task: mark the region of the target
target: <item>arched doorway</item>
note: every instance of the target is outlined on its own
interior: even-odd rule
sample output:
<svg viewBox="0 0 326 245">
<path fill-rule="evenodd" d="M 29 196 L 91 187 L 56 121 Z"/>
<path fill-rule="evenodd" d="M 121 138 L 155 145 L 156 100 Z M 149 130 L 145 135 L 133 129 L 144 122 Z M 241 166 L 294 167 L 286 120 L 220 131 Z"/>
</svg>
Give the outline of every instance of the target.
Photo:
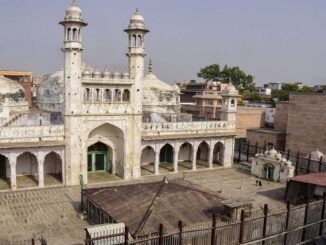
<svg viewBox="0 0 326 245">
<path fill-rule="evenodd" d="M 91 131 L 88 138 L 87 159 L 84 161 L 87 162 L 88 178 L 88 182 L 93 182 L 106 181 L 110 179 L 117 179 L 117 176 L 122 177 L 122 179 L 125 175 L 124 160 L 124 153 L 125 149 L 124 144 L 124 135 L 123 131 L 119 128 L 109 123 L 105 123 Z M 111 176 L 113 175 L 118 175 L 116 176 Z"/>
<path fill-rule="evenodd" d="M 196 156 L 197 163 L 196 161 L 197 167 L 207 167 L 208 165 L 209 150 L 209 146 L 207 142 L 203 141 L 198 147 L 197 153 Z"/>
<path fill-rule="evenodd" d="M 44 174 L 45 176 L 44 181 L 45 185 L 53 185 L 62 183 L 62 160 L 59 154 L 58 154 L 54 152 L 51 152 L 47 154 L 44 160 Z"/>
<path fill-rule="evenodd" d="M 16 169 L 17 183 L 17 187 L 34 187 L 38 185 L 38 179 L 37 181 L 38 171 L 38 163 L 37 159 L 35 155 L 29 152 L 25 152 L 17 157 Z"/>
<path fill-rule="evenodd" d="M 161 148 L 160 153 L 160 158 L 159 156 L 160 163 L 160 168 L 161 168 L 165 169 L 169 171 L 173 171 L 173 148 L 170 144 L 166 144 Z"/>
<path fill-rule="evenodd" d="M 9 179 L 10 175 L 10 167 L 8 159 L 3 155 L 0 154 L 0 189 L 8 189 L 10 187 L 10 183 Z"/>
<path fill-rule="evenodd" d="M 179 164 L 178 162 L 179 167 L 181 167 L 187 169 L 192 169 L 192 152 L 193 148 L 191 144 L 187 142 L 186 142 L 182 144 L 179 149 L 178 160 Z"/>
<path fill-rule="evenodd" d="M 219 142 L 215 144 L 213 152 L 213 163 L 223 165 L 224 150 L 224 146 L 223 143 Z"/>
<path fill-rule="evenodd" d="M 98 142 L 88 147 L 87 160 L 88 172 L 112 172 L 112 149 L 107 146 L 107 145 L 100 142 Z"/>
<path fill-rule="evenodd" d="M 147 146 L 142 150 L 141 159 L 141 175 L 152 174 L 154 173 L 155 152 L 151 146 Z"/>
</svg>

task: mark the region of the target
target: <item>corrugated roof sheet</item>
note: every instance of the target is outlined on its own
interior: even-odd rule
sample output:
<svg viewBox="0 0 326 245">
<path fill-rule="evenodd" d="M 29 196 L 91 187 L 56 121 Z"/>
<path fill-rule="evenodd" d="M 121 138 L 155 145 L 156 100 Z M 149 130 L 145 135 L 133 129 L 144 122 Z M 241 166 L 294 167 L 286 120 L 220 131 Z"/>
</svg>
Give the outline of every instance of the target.
<svg viewBox="0 0 326 245">
<path fill-rule="evenodd" d="M 318 172 L 320 173 L 315 173 L 304 175 L 302 175 L 290 178 L 289 180 L 292 181 L 300 182 L 305 183 L 316 185 L 326 187 L 326 172 Z"/>
</svg>

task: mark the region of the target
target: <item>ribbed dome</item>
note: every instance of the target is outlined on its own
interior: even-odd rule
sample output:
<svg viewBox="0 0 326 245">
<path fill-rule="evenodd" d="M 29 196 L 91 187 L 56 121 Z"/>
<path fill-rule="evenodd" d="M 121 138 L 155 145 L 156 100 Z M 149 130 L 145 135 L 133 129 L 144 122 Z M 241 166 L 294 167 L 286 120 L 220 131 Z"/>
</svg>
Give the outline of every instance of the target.
<svg viewBox="0 0 326 245">
<path fill-rule="evenodd" d="M 130 22 L 135 22 L 144 23 L 144 19 L 143 16 L 141 16 L 137 8 L 136 11 L 133 15 L 130 20 Z"/>
<path fill-rule="evenodd" d="M 82 77 L 86 78 L 90 78 L 92 75 L 92 73 L 89 67 L 87 65 L 86 67 L 83 71 L 82 73 Z"/>
<path fill-rule="evenodd" d="M 2 98 L 4 96 L 10 100 L 18 100 L 24 98 L 24 88 L 17 82 L 13 80 L 7 78 L 3 76 L 0 76 L 0 94 Z M 2 99 L 1 97 L 1 101 L 2 103 Z"/>
<path fill-rule="evenodd" d="M 101 72 L 97 69 L 99 68 L 95 68 L 95 69 L 92 74 L 93 78 L 100 78 L 101 76 Z"/>
<path fill-rule="evenodd" d="M 103 78 L 108 78 L 112 75 L 111 74 L 109 71 L 108 67 L 106 66 L 102 74 Z"/>
</svg>

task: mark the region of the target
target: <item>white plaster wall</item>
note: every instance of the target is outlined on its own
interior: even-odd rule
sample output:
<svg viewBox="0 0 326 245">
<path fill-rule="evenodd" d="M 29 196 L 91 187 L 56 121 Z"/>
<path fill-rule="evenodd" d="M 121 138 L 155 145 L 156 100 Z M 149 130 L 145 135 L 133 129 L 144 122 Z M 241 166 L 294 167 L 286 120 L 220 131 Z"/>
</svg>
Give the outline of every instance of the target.
<svg viewBox="0 0 326 245">
<path fill-rule="evenodd" d="M 38 171 L 37 170 L 37 164 L 38 166 L 37 160 L 35 156 L 29 153 L 23 153 L 25 154 L 21 155 L 17 158 L 17 162 L 16 169 L 17 176 L 28 175 L 37 175 Z"/>
<path fill-rule="evenodd" d="M 62 173 L 62 162 L 60 156 L 54 153 L 50 153 L 45 157 L 44 164 L 44 174 L 57 174 Z"/>
<path fill-rule="evenodd" d="M 179 150 L 178 161 L 191 161 L 192 159 L 192 146 L 188 143 L 186 144 L 184 144 L 180 146 Z"/>
<path fill-rule="evenodd" d="M 155 159 L 155 154 L 153 149 L 148 147 L 145 147 L 142 152 L 141 159 L 141 165 L 145 165 L 147 164 L 154 163 Z"/>
</svg>

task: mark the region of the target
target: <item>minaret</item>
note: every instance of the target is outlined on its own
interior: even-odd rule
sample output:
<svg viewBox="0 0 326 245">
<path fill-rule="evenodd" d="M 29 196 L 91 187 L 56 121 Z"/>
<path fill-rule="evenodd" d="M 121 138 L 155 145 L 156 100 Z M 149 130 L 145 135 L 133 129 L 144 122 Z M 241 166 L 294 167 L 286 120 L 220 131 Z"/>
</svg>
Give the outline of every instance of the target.
<svg viewBox="0 0 326 245">
<path fill-rule="evenodd" d="M 65 136 L 65 175 L 64 184 L 69 185 L 79 185 L 79 176 L 84 174 L 84 179 L 87 178 L 87 163 L 83 162 L 82 130 L 81 114 L 82 112 L 82 100 L 81 63 L 82 43 L 81 34 L 82 28 L 87 25 L 81 17 L 81 9 L 76 4 L 74 0 L 73 2 L 67 9 L 65 19 L 59 23 L 64 27 L 64 45 L 63 50 L 65 59 L 64 70 L 64 105 L 65 103 L 64 112 Z"/>
<path fill-rule="evenodd" d="M 144 57 L 146 56 L 145 49 L 145 42 L 144 40 L 145 34 L 149 32 L 149 30 L 145 28 L 144 22 L 144 18 L 142 17 L 137 9 L 133 16 L 131 17 L 130 22 L 128 28 L 124 30 L 128 35 L 128 53 L 126 54 L 128 58 L 129 68 L 129 75 L 131 80 L 134 84 L 132 90 L 131 102 L 133 106 L 134 113 L 142 113 L 142 81 L 144 77 Z"/>
<path fill-rule="evenodd" d="M 81 10 L 76 4 L 74 0 L 73 2 L 66 10 L 66 15 L 64 21 L 59 22 L 64 28 L 64 46 L 62 50 L 65 54 L 64 74 L 65 96 L 65 115 L 75 115 L 81 113 L 82 92 L 81 87 L 81 54 L 83 50 L 82 45 L 82 37 L 81 32 L 83 27 L 87 26 L 87 23 L 84 22 L 81 16 Z"/>
<path fill-rule="evenodd" d="M 224 121 L 236 121 L 237 104 L 237 100 L 239 96 L 238 92 L 232 83 L 229 83 L 223 90 L 221 95 L 222 95 L 223 100 L 222 101 L 221 116 L 221 120 Z"/>
</svg>

